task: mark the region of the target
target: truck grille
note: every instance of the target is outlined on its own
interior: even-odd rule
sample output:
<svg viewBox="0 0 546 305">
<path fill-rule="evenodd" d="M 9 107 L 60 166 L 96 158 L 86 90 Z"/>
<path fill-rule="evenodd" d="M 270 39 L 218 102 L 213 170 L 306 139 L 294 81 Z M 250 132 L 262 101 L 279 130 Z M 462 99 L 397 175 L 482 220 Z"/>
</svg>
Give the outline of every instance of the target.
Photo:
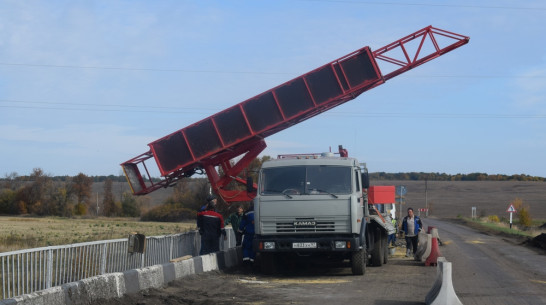
<svg viewBox="0 0 546 305">
<path fill-rule="evenodd" d="M 271 234 L 284 233 L 288 234 L 293 233 L 310 233 L 333 232 L 350 232 L 350 225 L 348 217 L 332 217 L 310 218 L 275 217 L 263 219 L 261 219 L 262 234 Z"/>
<path fill-rule="evenodd" d="M 296 232 L 300 233 L 311 232 L 335 232 L 335 222 L 331 221 L 332 222 L 318 222 L 314 225 L 295 225 L 294 222 L 277 222 L 276 226 L 276 230 L 278 233 L 289 232 Z"/>
</svg>

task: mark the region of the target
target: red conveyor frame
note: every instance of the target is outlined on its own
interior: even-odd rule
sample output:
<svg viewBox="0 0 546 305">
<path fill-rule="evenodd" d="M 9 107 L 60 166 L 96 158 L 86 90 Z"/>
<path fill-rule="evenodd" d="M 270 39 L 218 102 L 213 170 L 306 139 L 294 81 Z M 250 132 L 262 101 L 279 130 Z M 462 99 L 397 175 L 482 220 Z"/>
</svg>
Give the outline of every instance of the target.
<svg viewBox="0 0 546 305">
<path fill-rule="evenodd" d="M 266 148 L 264 138 L 346 102 L 396 76 L 468 43 L 469 37 L 428 26 L 420 30 L 372 52 L 367 46 L 251 98 L 155 141 L 149 144 L 151 150 L 121 164 L 134 194 L 142 195 L 173 184 L 180 179 L 191 176 L 197 171 L 204 170 L 214 191 L 227 202 L 246 201 L 250 200 L 255 196 L 245 190 L 235 191 L 224 189 L 232 180 L 244 185 L 247 181 L 237 176 Z M 144 162 L 153 157 L 158 166 L 162 179 L 154 183 Z M 385 62 L 398 67 L 389 73 L 382 75 L 376 61 Z M 440 47 L 436 35 L 454 42 L 446 46 Z M 406 46 L 415 39 L 419 44 L 411 54 Z M 428 38 L 433 50 L 425 53 L 424 46 Z M 146 171 L 146 179 L 142 175 L 139 165 Z M 242 156 L 236 163 L 232 164 L 233 159 Z M 402 58 L 397 58 L 393 53 L 402 54 Z M 217 167 L 221 167 L 222 176 Z"/>
</svg>

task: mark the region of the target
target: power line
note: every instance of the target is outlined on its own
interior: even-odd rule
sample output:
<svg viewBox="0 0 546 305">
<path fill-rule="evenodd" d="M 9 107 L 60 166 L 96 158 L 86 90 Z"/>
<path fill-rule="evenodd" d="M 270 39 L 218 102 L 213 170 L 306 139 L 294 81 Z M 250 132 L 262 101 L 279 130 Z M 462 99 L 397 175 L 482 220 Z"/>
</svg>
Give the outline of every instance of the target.
<svg viewBox="0 0 546 305">
<path fill-rule="evenodd" d="M 174 68 L 170 69 L 158 68 L 121 67 L 109 66 L 90 66 L 68 65 L 38 64 L 14 63 L 10 63 L 0 62 L 0 66 L 18 66 L 29 67 L 52 68 L 83 69 L 108 70 L 131 71 L 169 72 L 195 73 L 218 74 L 245 74 L 268 75 L 291 75 L 298 74 L 295 72 L 279 72 L 257 71 L 247 71 L 225 70 L 199 70 Z M 485 74 L 483 75 L 404 75 L 400 77 L 415 78 L 520 78 L 525 79 L 546 78 L 546 75 L 522 76 Z"/>
<path fill-rule="evenodd" d="M 81 106 L 104 107 L 116 107 L 139 108 L 143 108 L 148 109 L 152 108 L 161 109 L 165 109 L 196 110 L 216 110 L 216 108 L 194 107 L 177 107 L 155 106 L 157 105 L 151 106 L 147 105 L 143 106 L 139 106 L 118 104 L 100 104 L 82 103 L 74 104 L 76 103 L 60 102 L 54 102 L 32 101 L 20 100 L 0 99 L 0 102 L 15 103 L 39 104 L 48 105 L 65 105 L 78 107 Z M 2 106 L 8 108 L 12 107 L 17 108 L 19 107 L 24 108 L 33 108 L 29 106 Z M 80 110 L 79 108 L 64 108 L 67 109 L 73 109 Z M 48 109 L 44 107 L 40 109 Z"/>
<path fill-rule="evenodd" d="M 492 9 L 515 10 L 533 10 L 546 11 L 546 8 L 536 7 L 530 7 L 508 6 L 495 6 L 475 5 L 453 4 L 422 3 L 411 3 L 389 2 L 362 1 L 351 0 L 298 0 L 305 2 L 320 2 L 339 3 L 362 4 L 373 5 L 396 6 L 413 6 L 436 7 L 463 8 L 482 9 Z"/>
<path fill-rule="evenodd" d="M 188 69 L 174 68 L 170 69 L 160 68 L 149 68 L 127 67 L 103 66 L 90 66 L 68 65 L 40 64 L 16 63 L 12 63 L 0 62 L 0 66 L 17 66 L 28 67 L 51 68 L 76 69 L 110 70 L 131 71 L 140 71 L 163 72 L 172 72 L 195 73 L 203 73 L 226 74 L 251 74 L 274 75 L 288 75 L 293 73 L 281 72 L 274 72 L 252 71 L 233 71 L 211 70 L 200 70 Z"/>
<path fill-rule="evenodd" d="M 339 112 L 331 111 L 324 114 L 329 116 L 346 117 L 390 118 L 400 118 L 445 119 L 546 119 L 546 115 L 512 114 L 491 114 L 483 113 L 479 114 L 467 113 L 381 113 L 367 113 Z M 144 106 L 130 106 L 116 105 L 116 107 L 141 108 L 147 108 L 141 110 L 135 109 L 112 109 L 90 108 L 47 107 L 45 106 L 26 106 L 0 105 L 1 108 L 44 110 L 79 111 L 111 112 L 154 113 L 169 113 L 167 114 L 177 113 L 210 114 L 210 108 L 176 107 L 160 107 L 152 106 L 148 107 Z M 106 105 L 82 104 L 88 106 L 95 106 L 100 107 Z M 69 105 L 68 103 L 58 103 Z M 42 104 L 48 104 L 44 102 Z"/>
</svg>

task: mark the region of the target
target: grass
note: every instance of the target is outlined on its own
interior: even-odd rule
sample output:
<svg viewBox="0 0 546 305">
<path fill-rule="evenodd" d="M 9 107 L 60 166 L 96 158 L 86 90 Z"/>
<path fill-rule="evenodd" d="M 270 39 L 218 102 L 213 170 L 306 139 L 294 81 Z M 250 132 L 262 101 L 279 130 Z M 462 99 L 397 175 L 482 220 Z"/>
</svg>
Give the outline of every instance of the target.
<svg viewBox="0 0 546 305">
<path fill-rule="evenodd" d="M 135 232 L 150 236 L 166 235 L 186 232 L 195 229 L 195 222 L 191 221 L 187 222 L 170 223 L 160 222 L 142 222 L 135 218 L 71 218 L 49 217 L 37 218 L 39 217 L 0 217 L 0 252 L 5 252 L 24 249 L 67 244 L 110 239 L 126 238 L 129 233 Z"/>
<path fill-rule="evenodd" d="M 511 229 L 508 221 L 490 222 L 487 217 L 477 218 L 475 219 L 463 217 L 463 219 L 467 222 L 476 224 L 484 228 L 498 232 L 510 235 L 528 237 L 534 237 L 546 231 L 546 230 L 537 228 L 546 222 L 543 220 L 534 220 L 531 228 L 522 229 L 519 227 L 517 221 L 513 222 Z"/>
</svg>

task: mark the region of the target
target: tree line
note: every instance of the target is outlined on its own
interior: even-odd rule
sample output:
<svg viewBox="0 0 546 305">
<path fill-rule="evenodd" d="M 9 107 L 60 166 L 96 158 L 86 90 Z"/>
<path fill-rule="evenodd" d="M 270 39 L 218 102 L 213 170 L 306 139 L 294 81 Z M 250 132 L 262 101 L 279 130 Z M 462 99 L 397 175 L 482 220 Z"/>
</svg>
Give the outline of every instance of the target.
<svg viewBox="0 0 546 305">
<path fill-rule="evenodd" d="M 113 182 L 118 180 L 105 177 L 103 194 L 99 210 L 98 198 L 93 198 L 92 187 L 95 179 L 82 173 L 75 176 L 52 177 L 48 175 L 40 168 L 35 168 L 31 174 L 26 176 L 19 176 L 13 173 L 5 176 L 0 182 L 0 214 L 18 215 L 29 214 L 40 216 L 59 216 L 63 217 L 82 216 L 123 216 L 136 217 L 140 215 L 139 204 L 136 198 L 128 192 L 122 194 L 118 201 L 115 197 L 113 191 Z"/>
<path fill-rule="evenodd" d="M 41 168 L 35 168 L 31 174 L 22 176 L 12 173 L 0 179 L 0 214 L 7 215 L 19 215 L 28 214 L 40 216 L 52 216 L 71 217 L 75 216 L 138 217 L 146 221 L 176 221 L 194 219 L 195 214 L 204 203 L 206 197 L 210 191 L 210 185 L 206 178 L 183 178 L 173 188 L 169 196 L 162 202 L 150 203 L 152 197 L 146 196 L 134 196 L 128 189 L 114 194 L 113 183 L 118 182 L 126 183 L 126 178 L 122 176 L 88 176 L 82 173 L 75 176 L 48 176 Z M 443 181 L 539 181 L 544 182 L 545 178 L 526 175 L 489 175 L 485 173 L 476 173 L 451 175 L 443 173 L 430 173 L 420 172 L 398 173 L 375 172 L 370 174 L 370 180 L 420 180 Z M 254 159 L 247 169 L 243 172 L 243 176 L 251 176 L 257 182 L 257 174 L 262 163 L 271 158 L 268 156 Z M 226 216 L 233 211 L 233 207 L 220 200 L 218 207 L 219 211 Z M 103 183 L 102 198 L 93 195 L 92 187 L 94 183 Z M 234 183 L 228 186 L 231 189 L 241 189 L 245 187 Z"/>
<path fill-rule="evenodd" d="M 509 175 L 496 174 L 490 175 L 486 173 L 480 173 L 458 174 L 454 175 L 443 173 L 436 173 L 432 172 L 430 173 L 422 172 L 394 173 L 376 172 L 374 173 L 370 173 L 370 179 L 375 180 L 415 180 L 448 181 L 532 181 L 545 182 L 546 178 L 542 177 L 526 175 L 525 174 Z"/>
</svg>

